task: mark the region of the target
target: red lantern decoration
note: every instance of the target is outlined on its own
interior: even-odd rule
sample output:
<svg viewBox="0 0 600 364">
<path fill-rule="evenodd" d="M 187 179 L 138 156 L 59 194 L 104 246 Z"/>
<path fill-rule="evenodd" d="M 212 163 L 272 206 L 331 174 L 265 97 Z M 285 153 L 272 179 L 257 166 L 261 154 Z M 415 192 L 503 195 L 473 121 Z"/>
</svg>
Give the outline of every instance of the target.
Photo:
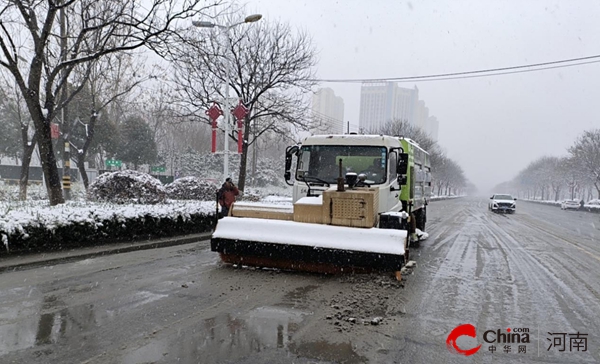
<svg viewBox="0 0 600 364">
<path fill-rule="evenodd" d="M 240 100 L 238 105 L 232 110 L 232 114 L 234 115 L 237 120 L 238 136 L 238 153 L 241 154 L 243 150 L 243 136 L 242 134 L 243 120 L 249 112 L 245 105 Z"/>
<path fill-rule="evenodd" d="M 211 120 L 212 132 L 212 141 L 211 152 L 214 153 L 216 152 L 217 144 L 217 120 L 219 116 L 223 115 L 223 112 L 219 106 L 215 103 L 213 103 L 213 104 L 206 112 L 206 113 Z"/>
</svg>

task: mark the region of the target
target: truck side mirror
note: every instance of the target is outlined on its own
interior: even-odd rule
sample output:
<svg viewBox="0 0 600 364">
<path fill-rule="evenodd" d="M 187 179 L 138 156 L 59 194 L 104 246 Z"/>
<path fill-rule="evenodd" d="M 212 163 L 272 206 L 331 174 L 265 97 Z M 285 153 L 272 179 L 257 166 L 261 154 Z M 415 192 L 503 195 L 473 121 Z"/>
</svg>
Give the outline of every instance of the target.
<svg viewBox="0 0 600 364">
<path fill-rule="evenodd" d="M 291 169 L 292 161 L 293 156 L 298 154 L 299 148 L 297 145 L 295 145 L 286 148 L 285 162 L 285 168 L 284 177 L 287 184 L 289 182 L 291 178 L 291 174 L 290 169 Z"/>
<path fill-rule="evenodd" d="M 406 175 L 408 170 L 408 164 L 409 158 L 408 153 L 399 153 L 399 157 L 397 167 L 397 174 L 402 175 Z"/>
</svg>

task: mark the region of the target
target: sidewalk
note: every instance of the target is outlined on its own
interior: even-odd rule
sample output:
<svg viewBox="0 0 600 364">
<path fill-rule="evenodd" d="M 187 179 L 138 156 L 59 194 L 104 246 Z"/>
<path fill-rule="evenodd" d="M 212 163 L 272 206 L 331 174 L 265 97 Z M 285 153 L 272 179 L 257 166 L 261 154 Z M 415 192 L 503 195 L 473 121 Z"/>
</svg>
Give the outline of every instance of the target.
<svg viewBox="0 0 600 364">
<path fill-rule="evenodd" d="M 129 243 L 118 243 L 82 248 L 72 249 L 65 251 L 60 251 L 41 253 L 21 254 L 13 256 L 8 256 L 0 258 L 0 273 L 7 271 L 29 268 L 46 264 L 50 264 L 63 263 L 78 260 L 93 258 L 99 256 L 129 252 L 133 251 L 159 248 L 192 243 L 210 239 L 212 232 L 205 232 L 205 233 L 185 235 L 181 236 L 152 240 L 140 241 Z"/>
</svg>

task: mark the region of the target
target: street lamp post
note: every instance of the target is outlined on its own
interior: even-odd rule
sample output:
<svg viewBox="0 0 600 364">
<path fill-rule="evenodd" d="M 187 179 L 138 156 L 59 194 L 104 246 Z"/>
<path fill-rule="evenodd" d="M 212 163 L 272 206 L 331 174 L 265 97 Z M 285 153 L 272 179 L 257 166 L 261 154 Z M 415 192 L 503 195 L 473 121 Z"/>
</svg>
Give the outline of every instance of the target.
<svg viewBox="0 0 600 364">
<path fill-rule="evenodd" d="M 231 113 L 229 101 L 230 86 L 229 86 L 231 71 L 231 62 L 228 61 L 226 65 L 225 99 L 225 126 L 224 155 L 224 167 L 223 172 L 225 178 L 229 177 L 229 137 L 231 117 Z M 193 26 L 203 28 L 209 28 L 218 27 L 227 39 L 227 45 L 228 49 L 232 48 L 231 40 L 228 33 L 230 29 L 241 24 L 255 22 L 262 18 L 262 14 L 254 14 L 246 17 L 243 21 L 226 26 L 210 22 L 200 21 L 192 21 Z"/>
</svg>

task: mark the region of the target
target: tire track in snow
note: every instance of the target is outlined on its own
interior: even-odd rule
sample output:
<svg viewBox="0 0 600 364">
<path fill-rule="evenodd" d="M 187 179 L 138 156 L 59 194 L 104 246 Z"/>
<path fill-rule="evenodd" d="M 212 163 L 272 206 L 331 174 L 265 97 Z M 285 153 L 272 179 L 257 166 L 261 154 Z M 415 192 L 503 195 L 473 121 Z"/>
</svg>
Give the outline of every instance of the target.
<svg viewBox="0 0 600 364">
<path fill-rule="evenodd" d="M 577 281 L 577 277 L 562 276 L 555 270 L 562 265 L 554 256 L 545 254 L 533 254 L 520 243 L 513 235 L 528 233 L 532 230 L 536 230 L 536 233 L 546 233 L 542 230 L 534 229 L 522 223 L 522 219 L 509 222 L 510 231 L 492 219 L 493 224 L 488 225 L 490 234 L 509 257 L 509 262 L 515 269 L 515 273 L 518 278 L 523 278 L 526 283 L 517 285 L 520 289 L 517 299 L 523 301 L 517 307 L 517 316 L 524 320 L 533 318 L 532 324 L 536 323 L 550 330 L 565 332 L 573 332 L 590 330 L 597 326 L 597 307 L 600 307 L 600 301 L 595 297 L 591 297 L 588 292 L 576 289 L 577 285 L 568 284 L 570 278 Z M 588 305 L 581 305 L 580 301 L 587 301 Z M 589 353 L 597 359 L 598 353 Z M 598 337 L 597 334 L 589 334 Z"/>
<path fill-rule="evenodd" d="M 437 213 L 441 215 L 429 228 L 430 237 L 416 250 L 421 258 L 414 276 L 409 276 L 406 291 L 412 297 L 407 303 L 406 328 L 399 328 L 400 335 L 413 338 L 420 343 L 428 343 L 426 352 L 421 345 L 407 343 L 396 358 L 397 362 L 441 363 L 540 362 L 566 363 L 598 361 L 598 346 L 600 319 L 589 315 L 600 306 L 600 302 L 592 295 L 595 305 L 585 300 L 586 294 L 578 296 L 580 287 L 575 287 L 573 292 L 563 292 L 556 280 L 568 285 L 575 280 L 566 270 L 564 274 L 551 274 L 559 265 L 555 252 L 547 253 L 546 249 L 555 249 L 556 244 L 548 244 L 548 235 L 542 235 L 521 223 L 529 216 L 519 213 L 512 215 L 499 215 L 487 211 L 486 204 L 476 200 L 463 199 L 449 202 Z M 532 341 L 527 348 L 527 355 L 502 353 L 488 354 L 486 344 L 481 341 L 481 330 L 496 329 L 505 327 L 529 327 L 532 333 Z M 565 353 L 561 355 L 546 352 L 546 329 L 555 332 L 585 332 L 589 334 L 589 347 L 595 353 Z M 481 351 L 469 358 L 450 354 L 443 343 L 451 329 L 462 323 L 471 323 L 477 327 L 478 340 L 464 341 L 458 345 L 465 348 L 484 344 Z M 573 248 L 573 261 L 583 255 L 592 275 L 600 276 L 594 260 Z M 577 304 L 580 296 L 589 307 L 582 311 Z M 578 319 L 572 310 L 577 310 L 588 322 Z M 540 356 L 536 356 L 539 338 Z M 597 284 L 589 282 L 593 288 Z"/>
<path fill-rule="evenodd" d="M 477 226 L 483 223 L 468 209 L 463 209 L 446 224 L 448 230 L 456 230 L 440 241 L 435 241 L 430 250 L 439 253 L 443 258 L 436 267 L 430 267 L 433 278 L 429 286 L 426 302 L 427 311 L 433 312 L 445 309 L 451 311 L 452 315 L 445 315 L 445 321 L 454 325 L 460 322 L 474 322 L 481 312 L 481 305 L 490 301 L 485 292 L 485 280 L 479 279 L 484 268 L 482 258 L 490 247 L 482 247 L 479 242 L 480 230 Z"/>
</svg>

